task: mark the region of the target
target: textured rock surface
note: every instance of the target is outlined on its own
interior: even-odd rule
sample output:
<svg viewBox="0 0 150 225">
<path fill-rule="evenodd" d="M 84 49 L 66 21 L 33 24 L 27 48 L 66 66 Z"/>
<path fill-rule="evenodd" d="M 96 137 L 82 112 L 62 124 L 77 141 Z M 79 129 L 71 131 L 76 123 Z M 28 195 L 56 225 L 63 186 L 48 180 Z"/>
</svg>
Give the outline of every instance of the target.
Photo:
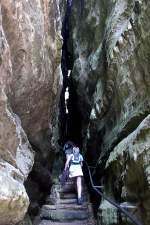
<svg viewBox="0 0 150 225">
<path fill-rule="evenodd" d="M 76 91 L 78 106 L 81 115 L 83 144 L 84 148 L 87 152 L 87 157 L 91 163 L 98 163 L 97 176 L 103 173 L 102 168 L 107 160 L 110 153 L 115 151 L 114 147 L 119 144 L 122 140 L 133 132 L 150 112 L 149 98 L 150 100 L 149 89 L 150 82 L 149 77 L 150 65 L 149 67 L 150 53 L 150 34 L 149 30 L 150 26 L 149 18 L 150 12 L 150 3 L 147 1 L 123 0 L 113 1 L 109 0 L 105 1 L 101 0 L 97 1 L 73 1 L 72 6 L 72 14 L 70 20 L 70 30 L 71 36 L 68 44 L 70 52 L 74 61 L 73 64 L 72 76 L 74 87 Z M 144 219 L 144 223 L 148 225 L 150 221 L 148 217 L 149 211 L 146 198 L 147 194 L 145 194 L 145 210 L 138 208 L 137 217 Z M 144 167 L 144 162 L 137 158 L 137 162 L 133 160 L 133 168 L 135 164 L 135 174 L 129 175 L 130 179 L 139 173 L 138 164 Z M 117 190 L 118 197 L 108 191 L 106 192 L 120 203 L 122 200 L 121 193 Z M 143 139 L 141 144 L 137 141 L 137 146 L 142 152 L 147 141 Z M 106 168 L 106 172 L 109 171 L 112 182 L 111 187 L 115 189 L 117 184 L 113 182 L 113 177 L 110 169 Z M 113 173 L 117 173 L 117 158 L 113 157 L 113 162 L 116 166 Z M 127 195 L 134 199 L 134 193 L 127 189 Z M 149 161 L 149 148 L 144 157 Z M 139 182 L 135 180 L 134 187 L 140 188 Z M 140 202 L 140 196 L 137 195 L 136 203 Z M 148 135 L 148 130 L 146 129 L 143 135 Z M 83 8 L 81 8 L 81 3 L 85 2 Z M 131 151 L 135 152 L 131 143 Z M 146 186 L 149 194 L 148 184 L 142 187 Z M 123 166 L 127 165 L 122 160 Z M 148 176 L 146 176 L 145 180 L 149 180 Z M 144 210 L 148 218 L 145 217 Z M 118 151 L 122 151 L 120 147 Z M 126 178 L 122 178 L 124 182 Z M 110 186 L 106 183 L 106 187 Z"/>
<path fill-rule="evenodd" d="M 118 220 L 118 213 L 116 207 L 112 206 L 112 204 L 111 204 L 107 201 L 103 199 L 100 206 L 97 218 L 98 218 L 98 224 L 106 224 L 104 225 L 113 224 L 117 224 Z"/>
<path fill-rule="evenodd" d="M 112 149 L 117 142 L 136 128 L 139 123 L 149 113 L 149 91 L 148 93 L 149 78 L 148 74 L 149 68 L 149 36 L 148 27 L 149 3 L 146 1 L 141 1 L 138 3 L 134 1 L 104 1 L 92 1 L 92 4 L 85 1 L 82 15 L 79 22 L 77 11 L 79 1 L 73 3 L 72 28 L 72 39 L 74 59 L 73 74 L 74 84 L 77 89 L 77 93 L 79 100 L 80 109 L 83 119 L 83 135 L 86 134 L 88 144 L 94 144 L 94 149 L 98 145 L 102 152 L 102 155 Z M 139 10 L 137 13 L 137 7 Z M 95 138 L 95 144 L 93 140 Z"/>
<path fill-rule="evenodd" d="M 150 115 L 148 115 L 141 123 L 134 132 L 133 132 L 126 138 L 121 141 L 114 149 L 111 153 L 107 162 L 106 167 L 105 184 L 105 188 L 106 194 L 112 197 L 117 201 L 121 203 L 126 203 L 130 206 L 131 205 L 136 207 L 134 214 L 145 224 L 149 224 L 150 218 L 150 188 L 149 190 L 150 184 Z"/>
<path fill-rule="evenodd" d="M 24 217 L 24 215 L 26 212 L 29 204 L 29 200 L 25 189 L 23 183 L 23 177 L 19 170 L 20 169 L 15 169 L 14 167 L 10 166 L 10 164 L 1 162 L 0 165 L 0 183 L 1 181 L 0 189 L 0 223 L 1 225 L 8 224 L 15 224 Z"/>
<path fill-rule="evenodd" d="M 9 97 L 12 109 L 18 114 L 22 121 L 22 125 L 30 139 L 35 145 L 38 144 L 39 148 L 46 148 L 43 143 L 43 133 L 48 135 L 47 132 L 49 122 L 51 125 L 52 116 L 50 117 L 54 111 L 54 103 L 56 103 L 58 94 L 58 87 L 60 84 L 60 68 L 61 44 L 58 3 L 53 1 L 46 0 L 41 3 L 39 0 L 33 1 L 18 1 L 14 2 L 10 0 L 2 1 L 2 23 L 6 38 L 10 49 L 13 78 L 10 87 Z M 49 135 L 50 136 L 52 131 L 51 131 Z"/>
<path fill-rule="evenodd" d="M 28 214 L 26 214 L 26 215 L 23 221 L 22 221 L 16 224 L 19 225 L 32 225 L 32 222 Z"/>
<path fill-rule="evenodd" d="M 51 161 L 49 161 L 49 168 L 54 156 L 54 145 L 57 132 L 56 120 L 57 116 L 57 106 L 61 83 L 60 61 L 61 53 L 61 45 L 59 14 L 58 1 L 40 0 L 33 1 L 19 0 L 15 1 L 9 0 L 2 0 L 0 3 L 0 169 L 0 179 L 1 183 L 0 192 L 0 225 L 12 225 L 22 220 L 28 208 L 29 203 L 29 199 L 24 186 L 24 182 L 27 178 L 32 168 L 34 160 L 34 154 L 29 141 L 33 144 L 36 150 L 39 149 L 39 157 L 36 153 L 36 160 L 41 164 L 40 160 L 44 161 L 44 166 L 40 165 L 43 173 L 48 170 L 43 168 L 47 166 L 44 160 L 48 161 L 51 152 Z M 47 181 L 51 179 L 49 173 L 46 177 Z M 37 185 L 35 183 L 34 189 Z"/>
<path fill-rule="evenodd" d="M 8 44 L 1 24 L 0 29 L 1 29 L 0 48 L 0 60 L 1 58 L 0 67 L 1 74 L 0 79 L 0 179 L 1 183 L 0 188 L 0 224 L 4 225 L 7 224 L 14 224 L 22 219 L 27 210 L 29 204 L 29 200 L 25 189 L 23 183 L 30 171 L 32 167 L 33 163 L 33 152 L 25 133 L 21 127 L 21 123 L 17 115 L 16 115 L 11 111 L 6 94 L 9 90 L 12 79 L 12 69 L 10 57 L 10 52 Z M 2 22 L 2 18 L 0 14 L 0 22 Z"/>
</svg>

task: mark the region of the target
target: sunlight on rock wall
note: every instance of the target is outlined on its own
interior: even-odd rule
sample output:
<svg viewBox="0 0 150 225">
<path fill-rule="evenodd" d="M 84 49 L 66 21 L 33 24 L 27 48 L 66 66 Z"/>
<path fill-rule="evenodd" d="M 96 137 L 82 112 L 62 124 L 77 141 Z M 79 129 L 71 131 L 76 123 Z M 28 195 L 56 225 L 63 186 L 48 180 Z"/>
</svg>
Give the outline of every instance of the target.
<svg viewBox="0 0 150 225">
<path fill-rule="evenodd" d="M 59 95 L 61 88 L 62 82 L 60 66 L 62 41 L 60 33 L 60 19 L 58 1 L 38 0 L 32 1 L 20 0 L 16 1 L 8 0 L 2 0 L 0 3 L 0 69 L 1 73 L 0 78 L 0 169 L 0 178 L 1 182 L 0 193 L 0 225 L 6 225 L 15 224 L 23 219 L 29 205 L 29 198 L 24 187 L 24 183 L 32 169 L 35 153 L 32 148 L 30 143 L 40 149 L 43 154 L 40 159 L 47 159 L 50 154 L 54 156 L 55 144 L 58 133 L 56 124 L 58 107 Z"/>
</svg>

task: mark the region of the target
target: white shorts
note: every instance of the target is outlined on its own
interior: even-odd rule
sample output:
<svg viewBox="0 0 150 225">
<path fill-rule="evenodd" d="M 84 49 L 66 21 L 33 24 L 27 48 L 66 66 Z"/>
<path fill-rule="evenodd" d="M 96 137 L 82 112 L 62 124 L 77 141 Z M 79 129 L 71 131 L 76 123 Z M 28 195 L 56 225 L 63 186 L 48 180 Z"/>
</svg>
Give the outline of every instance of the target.
<svg viewBox="0 0 150 225">
<path fill-rule="evenodd" d="M 76 164 L 78 165 L 71 165 L 69 169 L 69 176 L 70 178 L 79 176 L 83 176 L 83 174 L 82 169 L 80 164 Z"/>
</svg>

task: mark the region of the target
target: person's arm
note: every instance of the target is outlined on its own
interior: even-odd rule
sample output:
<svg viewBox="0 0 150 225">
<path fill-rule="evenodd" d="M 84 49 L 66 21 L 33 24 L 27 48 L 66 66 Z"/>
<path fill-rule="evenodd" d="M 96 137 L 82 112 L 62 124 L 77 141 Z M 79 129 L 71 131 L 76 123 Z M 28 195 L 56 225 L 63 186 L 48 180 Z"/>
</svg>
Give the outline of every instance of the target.
<svg viewBox="0 0 150 225">
<path fill-rule="evenodd" d="M 64 170 L 66 170 L 69 165 L 69 163 L 72 157 L 72 155 L 70 155 L 67 159 L 67 161 L 66 161 Z"/>
<path fill-rule="evenodd" d="M 80 164 L 82 168 L 83 165 L 83 158 L 81 154 L 80 159 L 81 157 L 80 161 L 81 159 Z"/>
</svg>

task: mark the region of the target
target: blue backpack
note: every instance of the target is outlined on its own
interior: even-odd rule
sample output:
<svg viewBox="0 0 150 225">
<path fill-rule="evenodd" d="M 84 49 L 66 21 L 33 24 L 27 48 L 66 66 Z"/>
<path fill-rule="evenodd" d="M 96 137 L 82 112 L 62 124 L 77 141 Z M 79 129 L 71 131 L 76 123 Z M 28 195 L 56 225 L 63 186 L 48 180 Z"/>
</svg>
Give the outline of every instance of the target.
<svg viewBox="0 0 150 225">
<path fill-rule="evenodd" d="M 74 164 L 80 164 L 81 160 L 81 157 L 80 153 L 74 154 L 76 153 L 74 153 L 71 159 L 71 163 Z"/>
</svg>

